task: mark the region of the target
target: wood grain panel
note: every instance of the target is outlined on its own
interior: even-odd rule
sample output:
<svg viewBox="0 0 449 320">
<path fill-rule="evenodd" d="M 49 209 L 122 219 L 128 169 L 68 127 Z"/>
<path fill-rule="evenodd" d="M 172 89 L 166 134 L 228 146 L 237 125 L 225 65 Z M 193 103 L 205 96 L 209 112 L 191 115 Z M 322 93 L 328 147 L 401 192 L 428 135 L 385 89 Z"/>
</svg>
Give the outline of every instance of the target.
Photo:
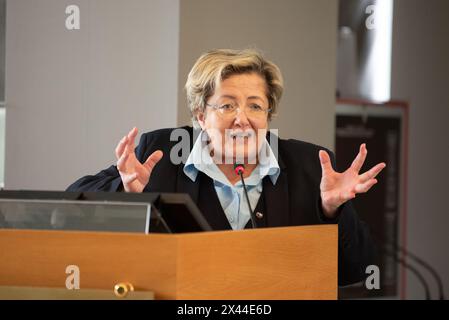
<svg viewBox="0 0 449 320">
<path fill-rule="evenodd" d="M 136 290 L 153 291 L 157 299 L 337 299 L 337 258 L 338 229 L 336 225 L 311 226 L 182 234 L 177 235 L 77 232 L 16 230 L 0 230 L 0 286 L 50 287 L 65 288 L 66 267 L 73 264 L 80 268 L 80 287 L 87 289 L 112 289 L 115 284 L 126 281 L 132 283 Z"/>
<path fill-rule="evenodd" d="M 178 298 L 185 299 L 337 299 L 337 291 L 338 231 L 336 226 L 318 226 L 276 228 L 227 232 L 215 232 L 206 234 L 188 235 L 181 238 L 179 248 L 180 252 L 178 264 Z"/>
</svg>

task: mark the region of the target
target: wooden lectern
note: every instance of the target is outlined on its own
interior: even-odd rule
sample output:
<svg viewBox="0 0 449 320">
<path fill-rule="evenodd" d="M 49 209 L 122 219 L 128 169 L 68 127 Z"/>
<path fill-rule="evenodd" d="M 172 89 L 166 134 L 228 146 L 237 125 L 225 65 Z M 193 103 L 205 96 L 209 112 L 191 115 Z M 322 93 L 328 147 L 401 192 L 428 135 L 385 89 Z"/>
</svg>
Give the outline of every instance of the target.
<svg viewBox="0 0 449 320">
<path fill-rule="evenodd" d="M 176 234 L 146 234 L 91 232 L 16 230 L 0 230 L 0 286 L 39 287 L 65 288 L 67 265 L 75 265 L 80 268 L 80 289 L 101 289 L 112 290 L 117 283 L 130 282 L 137 291 L 153 291 L 156 299 L 337 299 L 338 225 L 319 225 L 315 226 L 287 227 L 236 231 L 222 231 Z"/>
</svg>

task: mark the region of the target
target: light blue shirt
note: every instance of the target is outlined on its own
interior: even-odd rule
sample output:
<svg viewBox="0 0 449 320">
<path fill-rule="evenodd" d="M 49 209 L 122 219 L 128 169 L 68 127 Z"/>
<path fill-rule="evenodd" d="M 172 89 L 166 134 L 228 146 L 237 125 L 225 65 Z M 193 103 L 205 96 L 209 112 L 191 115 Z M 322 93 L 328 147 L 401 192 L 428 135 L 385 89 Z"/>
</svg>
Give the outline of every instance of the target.
<svg viewBox="0 0 449 320">
<path fill-rule="evenodd" d="M 221 205 L 233 230 L 239 230 L 244 228 L 250 219 L 250 212 L 245 197 L 242 183 L 240 181 L 233 185 L 213 161 L 209 148 L 202 137 L 205 132 L 201 132 L 194 144 L 194 145 L 184 167 L 184 172 L 192 181 L 196 181 L 197 176 L 199 171 L 203 172 L 213 180 L 214 186 Z M 276 158 L 271 148 L 265 139 L 260 151 L 265 153 L 267 156 L 264 161 L 260 162 L 253 171 L 250 176 L 244 179 L 248 192 L 248 197 L 250 201 L 251 207 L 254 211 L 259 200 L 262 190 L 262 180 L 265 176 L 269 176 L 274 186 L 280 173 L 280 169 Z"/>
</svg>

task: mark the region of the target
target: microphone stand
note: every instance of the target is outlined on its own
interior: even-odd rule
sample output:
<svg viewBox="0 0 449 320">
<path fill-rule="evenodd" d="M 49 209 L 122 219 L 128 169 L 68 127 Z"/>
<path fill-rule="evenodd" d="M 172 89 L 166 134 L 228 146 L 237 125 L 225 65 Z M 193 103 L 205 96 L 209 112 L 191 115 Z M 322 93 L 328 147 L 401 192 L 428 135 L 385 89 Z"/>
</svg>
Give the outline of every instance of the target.
<svg viewBox="0 0 449 320">
<path fill-rule="evenodd" d="M 437 284 L 438 288 L 438 293 L 440 301 L 445 299 L 444 294 L 443 284 L 441 278 L 435 269 L 428 263 L 414 254 L 399 245 L 396 245 L 395 248 L 396 251 L 400 251 L 408 257 L 409 257 L 417 263 L 423 267 L 431 273 L 435 280 Z"/>
<path fill-rule="evenodd" d="M 247 191 L 246 185 L 244 181 L 243 174 L 245 169 L 243 164 L 234 164 L 234 170 L 236 174 L 240 176 L 244 191 L 245 196 L 249 211 L 250 211 L 250 215 L 252 226 L 252 228 L 257 228 L 256 219 L 255 219 L 253 210 L 252 210 Z"/>
<path fill-rule="evenodd" d="M 418 279 L 421 283 L 424 288 L 425 294 L 425 299 L 427 300 L 431 300 L 431 298 L 429 286 L 427 282 L 420 272 L 414 267 L 406 262 L 405 260 L 399 257 L 398 258 L 397 251 L 393 253 L 386 250 L 383 251 L 388 255 L 392 256 L 395 261 L 411 271 Z"/>
</svg>

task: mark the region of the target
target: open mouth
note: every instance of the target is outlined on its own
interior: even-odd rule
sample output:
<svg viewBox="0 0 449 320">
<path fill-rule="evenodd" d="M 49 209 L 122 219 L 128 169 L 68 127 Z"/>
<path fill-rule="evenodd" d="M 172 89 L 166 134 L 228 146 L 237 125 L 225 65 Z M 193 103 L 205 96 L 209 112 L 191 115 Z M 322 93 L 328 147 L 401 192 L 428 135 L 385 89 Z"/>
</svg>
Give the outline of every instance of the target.
<svg viewBox="0 0 449 320">
<path fill-rule="evenodd" d="M 241 139 L 248 140 L 248 139 L 253 137 L 254 135 L 255 134 L 251 131 L 246 131 L 244 132 L 240 131 L 236 131 L 238 132 L 233 132 L 228 135 L 234 140 Z"/>
</svg>

